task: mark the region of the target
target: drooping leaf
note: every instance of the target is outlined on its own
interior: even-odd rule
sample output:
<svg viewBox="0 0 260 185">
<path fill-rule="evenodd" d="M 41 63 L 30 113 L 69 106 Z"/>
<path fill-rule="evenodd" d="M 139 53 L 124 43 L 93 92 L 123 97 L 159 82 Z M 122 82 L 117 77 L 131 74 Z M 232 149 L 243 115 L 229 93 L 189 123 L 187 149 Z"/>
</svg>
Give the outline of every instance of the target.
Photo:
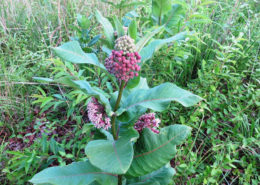
<svg viewBox="0 0 260 185">
<path fill-rule="evenodd" d="M 122 113 L 126 111 L 138 114 L 137 112 L 140 107 L 143 107 L 151 109 L 155 111 L 161 111 L 165 110 L 171 101 L 175 101 L 182 104 L 183 106 L 187 107 L 195 105 L 197 103 L 203 99 L 196 95 L 195 95 L 190 92 L 180 88 L 177 86 L 171 83 L 165 83 L 150 89 L 138 89 L 129 94 L 129 95 L 124 101 L 117 112 L 117 115 L 121 115 Z"/>
<path fill-rule="evenodd" d="M 117 183 L 117 176 L 109 173 L 103 172 L 99 169 L 91 165 L 89 161 L 84 161 L 86 162 L 76 162 L 66 166 L 52 167 L 46 169 L 36 174 L 30 181 L 30 182 L 34 184 L 63 185 L 87 185 L 96 182 L 103 185 L 116 185 Z"/>
<path fill-rule="evenodd" d="M 161 31 L 161 30 L 165 27 L 161 26 L 151 32 L 147 33 L 144 37 L 137 42 L 136 47 L 136 51 L 139 52 L 143 49 L 143 48 L 149 41 L 152 37 Z"/>
<path fill-rule="evenodd" d="M 105 94 L 104 92 L 103 94 L 101 89 L 98 90 L 97 88 L 90 87 L 92 86 L 86 81 L 81 80 L 77 81 L 70 81 L 74 84 L 85 93 L 88 95 L 96 97 L 100 102 L 101 103 L 105 106 L 106 112 L 110 117 L 112 114 L 112 109 L 108 99 L 105 95 Z"/>
<path fill-rule="evenodd" d="M 132 143 L 128 140 L 119 138 L 119 139 L 115 141 L 113 140 L 95 140 L 88 143 L 85 149 L 85 151 L 92 165 L 93 165 L 103 170 L 103 171 L 115 174 L 124 174 L 129 168 L 131 164 L 133 157 L 133 148 Z"/>
<path fill-rule="evenodd" d="M 187 32 L 181 32 L 172 37 L 165 39 L 158 39 L 151 41 L 151 43 L 142 49 L 140 53 L 141 57 L 141 64 L 142 64 L 148 60 L 152 58 L 153 54 L 157 51 L 165 44 L 176 41 L 183 40 L 186 38 Z"/>
<path fill-rule="evenodd" d="M 167 165 L 149 174 L 139 177 L 133 179 L 129 179 L 127 180 L 127 184 L 132 185 L 144 185 L 149 184 L 149 185 L 156 182 L 159 185 L 168 185 L 172 181 L 172 177 L 175 175 L 176 171 L 168 164 Z"/>
<path fill-rule="evenodd" d="M 79 44 L 77 41 L 71 41 L 66 43 L 61 46 L 57 47 L 53 49 L 56 54 L 61 58 L 66 61 L 78 64 L 91 64 L 99 67 L 105 70 L 107 70 L 106 69 L 102 63 L 100 63 L 97 57 L 94 53 L 84 53 Z"/>
<path fill-rule="evenodd" d="M 152 14 L 157 17 L 163 16 L 165 14 L 171 9 L 171 0 L 153 0 L 152 3 Z"/>
<path fill-rule="evenodd" d="M 182 125 L 171 125 L 160 130 L 160 133 L 158 134 L 153 133 L 150 129 L 145 128 L 140 138 L 135 144 L 134 158 L 132 163 L 127 173 L 128 176 L 138 177 L 139 176 L 145 175 L 152 172 L 152 171 L 157 170 L 167 164 L 174 156 L 176 152 L 176 146 L 182 143 L 189 134 L 191 130 L 189 127 Z"/>
<path fill-rule="evenodd" d="M 129 31 L 128 29 L 129 34 L 132 39 L 136 40 L 137 36 L 137 24 L 135 19 L 133 20 L 132 20 L 129 26 Z"/>
<path fill-rule="evenodd" d="M 103 27 L 105 35 L 111 46 L 113 45 L 114 37 L 114 29 L 112 25 L 107 18 L 103 17 L 103 16 L 97 9 L 95 13 L 98 23 L 99 22 Z"/>
</svg>

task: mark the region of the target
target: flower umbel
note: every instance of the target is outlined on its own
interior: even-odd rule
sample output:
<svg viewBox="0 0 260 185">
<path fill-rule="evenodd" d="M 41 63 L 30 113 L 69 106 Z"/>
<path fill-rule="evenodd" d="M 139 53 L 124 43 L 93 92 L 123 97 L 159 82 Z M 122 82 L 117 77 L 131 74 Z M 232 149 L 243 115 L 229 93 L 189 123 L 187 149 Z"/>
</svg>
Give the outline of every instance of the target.
<svg viewBox="0 0 260 185">
<path fill-rule="evenodd" d="M 136 49 L 135 48 L 134 40 L 130 37 L 126 35 L 125 35 L 121 37 L 120 36 L 117 40 L 116 38 L 115 45 L 115 49 L 118 51 L 123 51 L 123 54 L 131 53 L 135 52 Z"/>
<path fill-rule="evenodd" d="M 137 122 L 135 123 L 134 127 L 137 131 L 141 132 L 144 128 L 148 128 L 155 133 L 159 134 L 159 130 L 156 129 L 159 127 L 160 119 L 156 118 L 155 117 L 155 113 L 147 113 L 149 114 L 145 114 L 140 117 L 139 118 Z"/>
<path fill-rule="evenodd" d="M 106 130 L 111 127 L 110 119 L 107 115 L 103 106 L 103 105 L 100 104 L 96 98 L 92 97 L 91 101 L 88 103 L 87 108 L 89 120 L 94 124 L 96 128 L 104 128 Z"/>
<path fill-rule="evenodd" d="M 138 52 L 123 54 L 125 53 L 121 50 L 122 51 L 117 51 L 113 50 L 112 53 L 109 58 L 106 59 L 105 66 L 107 68 L 108 72 L 114 75 L 120 81 L 122 80 L 127 82 L 128 80 L 133 78 L 134 76 L 138 76 L 138 71 L 140 71 L 140 66 L 136 63 L 140 63 L 141 62 L 140 60 L 141 58 Z"/>
</svg>

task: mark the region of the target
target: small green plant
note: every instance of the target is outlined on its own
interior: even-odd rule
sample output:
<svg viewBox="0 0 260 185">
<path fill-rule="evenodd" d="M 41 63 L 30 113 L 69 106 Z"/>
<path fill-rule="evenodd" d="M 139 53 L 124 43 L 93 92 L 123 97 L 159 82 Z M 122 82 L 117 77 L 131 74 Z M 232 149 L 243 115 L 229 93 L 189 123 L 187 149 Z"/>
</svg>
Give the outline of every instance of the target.
<svg viewBox="0 0 260 185">
<path fill-rule="evenodd" d="M 95 26 L 96 25 L 91 26 L 91 20 L 92 16 L 86 17 L 85 15 L 77 14 L 77 22 L 79 27 L 75 27 L 75 30 L 76 32 L 74 37 L 71 37 L 71 40 L 75 40 L 79 42 L 83 50 L 88 53 L 95 52 L 98 50 L 92 48 L 92 46 L 96 44 L 100 38 L 101 36 L 101 34 L 97 35 L 92 38 L 91 37 L 91 32 Z"/>
<path fill-rule="evenodd" d="M 171 101 L 175 101 L 186 107 L 192 106 L 201 101 L 201 98 L 171 83 L 164 83 L 152 88 L 148 86 L 146 78 L 140 77 L 140 72 L 145 54 L 143 50 L 147 51 L 144 46 L 154 33 L 142 38 L 136 44 L 134 39 L 127 35 L 121 35 L 114 41 L 114 33 L 113 28 L 106 19 L 97 12 L 99 16 L 107 23 L 102 26 L 109 25 L 112 32 L 107 31 L 107 39 L 115 46 L 106 60 L 104 65 L 100 62 L 94 53 L 84 53 L 77 42 L 69 42 L 53 50 L 63 59 L 75 63 L 85 63 L 94 65 L 107 74 L 113 83 L 115 88 L 101 89 L 97 86 L 91 84 L 85 80 L 74 80 L 73 77 L 56 79 L 44 79 L 48 81 L 63 83 L 69 86 L 80 90 L 87 95 L 92 97 L 87 105 L 88 117 L 90 121 L 105 136 L 96 140 L 90 141 L 85 148 L 87 159 L 61 167 L 53 167 L 45 169 L 34 176 L 30 181 L 35 184 L 91 184 L 95 183 L 104 185 L 123 184 L 137 184 L 150 183 L 169 184 L 175 172 L 173 168 L 169 166 L 169 162 L 176 153 L 176 146 L 181 144 L 190 133 L 190 127 L 176 124 L 159 129 L 159 125 L 163 120 L 158 119 L 155 112 L 160 112 L 166 110 Z M 116 26 L 119 34 L 123 27 L 119 24 Z"/>
</svg>

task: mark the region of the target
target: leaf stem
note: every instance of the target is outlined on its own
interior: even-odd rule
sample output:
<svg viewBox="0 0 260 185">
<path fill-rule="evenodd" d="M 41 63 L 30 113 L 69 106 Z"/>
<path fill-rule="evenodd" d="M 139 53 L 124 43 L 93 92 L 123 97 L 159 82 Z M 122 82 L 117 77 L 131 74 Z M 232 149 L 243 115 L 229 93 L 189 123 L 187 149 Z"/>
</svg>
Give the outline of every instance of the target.
<svg viewBox="0 0 260 185">
<path fill-rule="evenodd" d="M 121 83 L 117 99 L 115 106 L 113 111 L 116 112 L 119 106 L 122 96 L 123 90 L 125 85 L 125 81 L 121 81 Z M 115 120 L 116 122 L 116 115 L 114 114 L 111 119 L 112 125 L 112 133 L 115 140 L 117 140 L 118 139 L 116 127 Z"/>
</svg>

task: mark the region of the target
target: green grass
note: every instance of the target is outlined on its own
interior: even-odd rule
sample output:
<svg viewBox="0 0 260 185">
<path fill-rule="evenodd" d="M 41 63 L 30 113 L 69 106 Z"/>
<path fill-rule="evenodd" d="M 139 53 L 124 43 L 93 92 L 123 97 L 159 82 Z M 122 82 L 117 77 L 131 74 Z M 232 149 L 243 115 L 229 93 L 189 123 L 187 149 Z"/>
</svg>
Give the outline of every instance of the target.
<svg viewBox="0 0 260 185">
<path fill-rule="evenodd" d="M 179 123 L 191 126 L 193 131 L 186 144 L 182 146 L 173 161 L 177 174 L 174 178 L 175 184 L 255 184 L 259 184 L 259 117 L 259 99 L 260 59 L 259 55 L 260 47 L 260 24 L 259 17 L 260 7 L 258 1 L 241 1 L 223 0 L 201 7 L 199 1 L 187 0 L 187 20 L 197 12 L 212 20 L 197 22 L 187 27 L 197 32 L 189 41 L 162 48 L 156 55 L 143 69 L 142 74 L 148 77 L 149 85 L 154 86 L 166 81 L 170 81 L 199 95 L 205 99 L 201 104 L 193 108 L 185 109 L 175 104 L 171 105 L 170 111 L 164 112 L 161 115 L 165 125 Z M 89 128 L 81 125 L 83 118 L 75 109 L 84 110 L 84 106 L 80 104 L 76 105 L 69 104 L 76 98 L 73 93 L 66 95 L 68 99 L 62 105 L 60 110 L 47 111 L 44 116 L 34 114 L 39 108 L 37 104 L 32 104 L 34 94 L 42 94 L 37 87 L 41 88 L 48 96 L 57 92 L 64 92 L 66 88 L 39 84 L 32 80 L 32 76 L 50 76 L 52 64 L 45 61 L 53 56 L 50 48 L 68 40 L 72 33 L 72 28 L 75 24 L 76 12 L 89 15 L 94 6 L 104 11 L 105 16 L 113 14 L 114 10 L 97 0 L 89 1 L 35 1 L 31 4 L 29 0 L 18 1 L 12 0 L 0 0 L 0 113 L 0 130 L 6 127 L 11 134 L 10 137 L 16 137 L 20 131 L 24 130 L 32 123 L 38 123 L 49 122 L 50 130 L 74 120 L 77 138 L 89 132 Z M 0 143 L 0 170 L 6 169 L 0 173 L 0 184 L 17 183 L 24 184 L 27 178 L 34 174 L 34 170 L 27 171 L 27 177 L 21 176 L 19 183 L 15 177 L 19 175 L 24 175 L 26 167 L 15 171 L 15 165 L 21 165 L 20 161 L 30 161 L 33 153 L 37 156 L 32 165 L 35 169 L 39 164 L 43 169 L 46 157 L 56 151 L 52 148 L 51 152 L 41 151 L 41 140 L 22 152 L 21 156 L 8 154 L 5 148 L 6 142 Z M 83 157 L 80 152 L 80 144 L 74 140 L 67 146 L 64 137 L 59 147 L 67 149 L 74 145 L 73 156 L 60 156 L 55 159 L 54 164 L 64 164 Z M 70 110 L 73 118 L 68 118 L 66 109 Z"/>
</svg>

